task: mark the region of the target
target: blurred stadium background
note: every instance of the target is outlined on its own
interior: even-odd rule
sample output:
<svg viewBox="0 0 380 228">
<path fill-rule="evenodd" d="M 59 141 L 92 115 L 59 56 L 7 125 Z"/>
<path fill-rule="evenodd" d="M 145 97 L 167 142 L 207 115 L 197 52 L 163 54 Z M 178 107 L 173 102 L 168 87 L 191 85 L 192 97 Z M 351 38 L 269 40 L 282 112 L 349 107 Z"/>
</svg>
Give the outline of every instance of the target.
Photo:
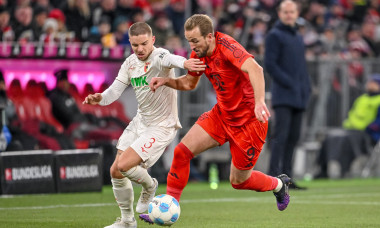
<svg viewBox="0 0 380 228">
<path fill-rule="evenodd" d="M 183 35 L 183 25 L 186 18 L 195 13 L 205 13 L 212 17 L 217 29 L 234 37 L 261 63 L 263 58 L 265 35 L 277 19 L 276 10 L 280 0 L 59 0 L 0 0 L 0 69 L 3 76 L 0 80 L 2 119 L 2 124 L 7 126 L 13 139 L 7 142 L 7 132 L 2 133 L 0 159 L 1 193 L 5 194 L 93 191 L 100 191 L 103 185 L 109 184 L 109 170 L 115 151 L 114 146 L 124 126 L 136 113 L 137 106 L 132 87 L 127 89 L 117 103 L 111 107 L 89 107 L 81 105 L 83 98 L 90 93 L 103 91 L 115 78 L 122 62 L 131 52 L 127 32 L 130 25 L 138 21 L 146 21 L 151 25 L 156 39 L 156 46 L 164 47 L 174 53 L 188 57 L 189 50 Z M 298 26 L 307 48 L 306 55 L 313 86 L 313 92 L 303 125 L 303 133 L 295 157 L 294 178 L 307 181 L 317 177 L 334 178 L 380 177 L 380 149 L 374 145 L 357 149 L 350 145 L 350 141 L 323 143 L 328 134 L 342 134 L 342 123 L 355 99 L 365 91 L 365 84 L 372 75 L 380 74 L 380 0 L 299 0 L 300 15 Z M 189 129 L 201 113 L 210 109 L 216 102 L 212 87 L 204 76 L 196 91 L 179 93 L 180 118 L 183 128 L 172 145 L 176 144 Z M 50 96 L 58 81 L 53 73 L 61 69 L 67 69 L 71 95 L 79 108 L 78 117 L 81 121 L 74 121 L 69 125 L 58 120 Z M 207 181 L 211 164 L 217 164 L 220 181 L 228 180 L 230 156 L 227 145 L 204 153 L 193 161 L 191 179 L 195 181 Z M 163 184 L 166 180 L 166 174 L 170 166 L 173 148 L 168 148 L 166 153 L 150 171 Z M 266 146 L 255 168 L 265 172 L 269 164 L 270 128 Z M 328 153 L 335 155 L 327 163 L 327 173 L 321 177 L 319 155 L 324 144 Z M 271 78 L 265 73 L 268 108 L 271 101 Z M 376 179 L 372 179 L 375 186 L 380 186 Z M 323 227 L 322 224 L 309 227 Z"/>
</svg>

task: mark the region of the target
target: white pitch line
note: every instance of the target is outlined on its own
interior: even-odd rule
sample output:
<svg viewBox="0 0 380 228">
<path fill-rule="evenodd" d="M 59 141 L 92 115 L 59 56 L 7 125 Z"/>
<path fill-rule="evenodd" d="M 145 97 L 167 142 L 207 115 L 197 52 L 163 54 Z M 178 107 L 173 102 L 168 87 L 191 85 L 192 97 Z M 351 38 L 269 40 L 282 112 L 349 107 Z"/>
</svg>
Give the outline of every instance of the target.
<svg viewBox="0 0 380 228">
<path fill-rule="evenodd" d="M 87 207 L 102 207 L 117 206 L 116 203 L 96 203 L 94 204 L 66 204 L 41 206 L 19 207 L 0 207 L 0 211 L 3 210 L 39 210 L 44 209 L 65 208 L 71 208 L 78 207 L 76 208 Z M 187 203 L 213 203 L 234 202 L 252 202 L 269 203 L 273 203 L 275 202 L 273 197 L 265 197 L 257 198 L 251 197 L 249 198 L 225 198 L 203 199 L 187 200 L 183 200 L 179 203 L 189 204 Z M 354 202 L 343 202 L 323 201 L 303 200 L 299 199 L 302 197 L 297 197 L 297 200 L 292 199 L 291 204 L 309 204 L 332 205 L 358 205 L 379 206 L 380 202 L 375 201 L 373 202 L 362 201 Z M 307 198 L 309 197 L 304 197 Z"/>
</svg>

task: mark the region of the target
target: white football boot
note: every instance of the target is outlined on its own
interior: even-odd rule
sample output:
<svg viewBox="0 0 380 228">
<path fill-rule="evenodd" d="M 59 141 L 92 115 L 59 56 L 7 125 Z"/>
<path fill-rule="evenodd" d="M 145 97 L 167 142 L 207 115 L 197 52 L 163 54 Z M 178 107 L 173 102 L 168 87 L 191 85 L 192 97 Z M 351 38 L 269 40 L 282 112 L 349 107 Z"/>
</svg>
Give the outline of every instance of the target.
<svg viewBox="0 0 380 228">
<path fill-rule="evenodd" d="M 137 223 L 134 217 L 128 218 L 122 218 L 118 217 L 115 222 L 111 225 L 104 227 L 105 228 L 137 228 Z"/>
<path fill-rule="evenodd" d="M 151 202 L 155 195 L 155 193 L 158 187 L 158 183 L 156 179 L 157 178 L 153 178 L 154 186 L 149 190 L 142 189 L 140 197 L 137 203 L 136 210 L 137 213 L 143 213 L 148 210 L 149 204 Z"/>
</svg>

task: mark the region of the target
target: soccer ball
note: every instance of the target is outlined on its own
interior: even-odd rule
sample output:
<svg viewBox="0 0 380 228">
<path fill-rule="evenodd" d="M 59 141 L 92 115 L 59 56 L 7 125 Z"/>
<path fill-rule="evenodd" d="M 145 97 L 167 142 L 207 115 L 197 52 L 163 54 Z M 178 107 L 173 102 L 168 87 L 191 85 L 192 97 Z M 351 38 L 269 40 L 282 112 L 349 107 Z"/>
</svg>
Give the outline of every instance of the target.
<svg viewBox="0 0 380 228">
<path fill-rule="evenodd" d="M 169 195 L 165 194 L 160 194 L 162 195 L 158 195 L 153 198 L 149 205 L 148 211 L 149 217 L 155 224 L 163 226 L 170 226 L 176 222 L 179 218 L 180 214 L 180 206 L 177 200 L 173 197 Z"/>
</svg>

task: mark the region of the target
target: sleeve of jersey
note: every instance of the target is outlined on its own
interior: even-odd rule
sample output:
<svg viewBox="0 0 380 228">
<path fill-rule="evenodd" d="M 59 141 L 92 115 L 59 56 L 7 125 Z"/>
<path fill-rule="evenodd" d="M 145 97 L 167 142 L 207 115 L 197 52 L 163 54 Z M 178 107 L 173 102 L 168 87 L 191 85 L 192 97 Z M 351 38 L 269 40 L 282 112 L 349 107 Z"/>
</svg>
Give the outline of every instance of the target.
<svg viewBox="0 0 380 228">
<path fill-rule="evenodd" d="M 244 62 L 249 58 L 254 58 L 254 56 L 247 52 L 244 47 L 241 46 L 237 41 L 233 40 L 229 40 L 228 42 L 222 42 L 218 44 L 222 46 L 222 53 L 224 53 L 225 57 L 235 66 L 239 69 L 240 69 Z"/>
<path fill-rule="evenodd" d="M 195 77 L 199 77 L 205 72 L 201 71 L 203 72 L 194 72 L 188 71 L 187 75 L 188 74 Z M 199 57 L 194 53 L 196 52 L 192 51 L 190 57 L 191 58 L 195 58 L 199 59 Z"/>
<path fill-rule="evenodd" d="M 128 71 L 129 68 L 132 67 L 131 64 L 133 65 L 133 62 L 132 64 L 128 58 L 127 60 L 125 60 L 123 64 L 122 64 L 118 73 L 118 76 L 115 78 L 119 81 L 123 83 L 127 86 L 130 84 L 130 77 Z"/>
<path fill-rule="evenodd" d="M 128 72 L 129 63 L 128 58 L 121 66 L 118 75 L 112 85 L 102 93 L 102 101 L 98 104 L 104 106 L 110 104 L 119 98 L 125 89 L 130 84 L 130 80 Z"/>
<path fill-rule="evenodd" d="M 179 68 L 184 69 L 184 63 L 186 60 L 186 58 L 177 55 L 171 54 L 168 52 L 162 52 L 159 56 L 159 58 L 162 58 L 162 66 L 168 68 Z"/>
<path fill-rule="evenodd" d="M 111 86 L 104 91 L 101 95 L 102 95 L 102 99 L 99 104 L 99 105 L 103 106 L 108 105 L 112 103 L 119 98 L 127 86 L 127 85 L 120 81 L 116 79 L 111 85 Z"/>
</svg>

